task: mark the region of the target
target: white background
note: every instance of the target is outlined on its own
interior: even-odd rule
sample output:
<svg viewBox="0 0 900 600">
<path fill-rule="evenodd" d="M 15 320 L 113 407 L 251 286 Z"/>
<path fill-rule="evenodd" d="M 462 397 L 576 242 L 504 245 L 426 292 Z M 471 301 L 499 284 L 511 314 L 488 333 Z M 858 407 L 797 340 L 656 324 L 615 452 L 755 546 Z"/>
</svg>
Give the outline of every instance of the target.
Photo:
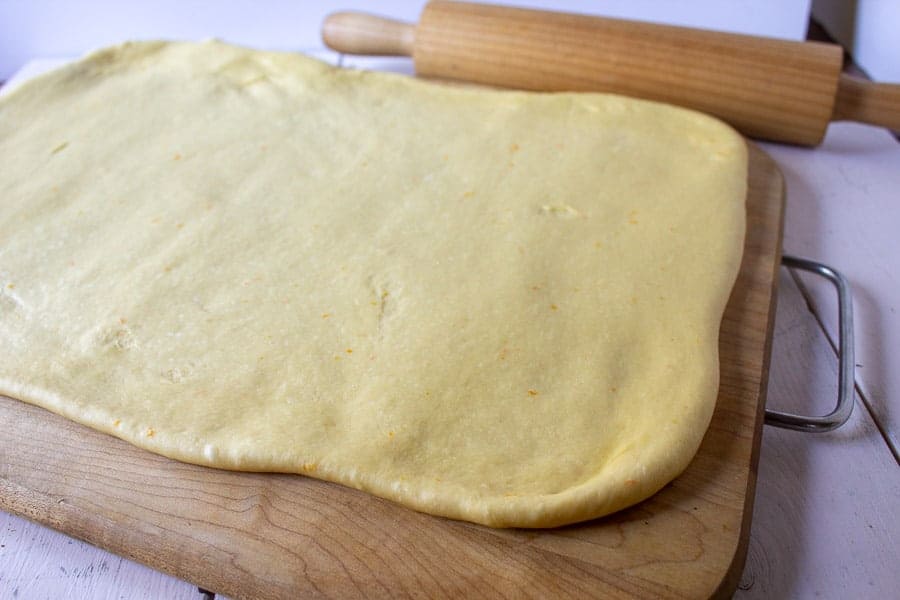
<svg viewBox="0 0 900 600">
<path fill-rule="evenodd" d="M 900 83 L 900 0 L 814 0 L 812 9 L 817 21 L 823 25 L 832 37 L 850 51 L 856 64 L 862 67 L 873 80 Z"/>
</svg>

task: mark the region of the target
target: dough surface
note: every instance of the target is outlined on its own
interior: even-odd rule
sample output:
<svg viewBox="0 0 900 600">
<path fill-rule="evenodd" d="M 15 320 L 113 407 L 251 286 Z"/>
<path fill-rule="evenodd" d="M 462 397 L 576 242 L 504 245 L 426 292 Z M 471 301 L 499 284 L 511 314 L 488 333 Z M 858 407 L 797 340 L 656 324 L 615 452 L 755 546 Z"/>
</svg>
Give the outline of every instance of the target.
<svg viewBox="0 0 900 600">
<path fill-rule="evenodd" d="M 21 86 L 0 100 L 0 392 L 40 406 L 170 458 L 227 469 L 300 473 L 359 488 L 419 510 L 494 526 L 549 527 L 601 516 L 648 497 L 686 468 L 708 427 L 718 391 L 718 327 L 740 263 L 745 225 L 746 147 L 741 137 L 713 118 L 667 106 L 601 94 L 545 94 L 453 88 L 393 75 L 336 69 L 303 56 L 253 51 L 223 44 L 141 42 L 107 49 Z"/>
</svg>

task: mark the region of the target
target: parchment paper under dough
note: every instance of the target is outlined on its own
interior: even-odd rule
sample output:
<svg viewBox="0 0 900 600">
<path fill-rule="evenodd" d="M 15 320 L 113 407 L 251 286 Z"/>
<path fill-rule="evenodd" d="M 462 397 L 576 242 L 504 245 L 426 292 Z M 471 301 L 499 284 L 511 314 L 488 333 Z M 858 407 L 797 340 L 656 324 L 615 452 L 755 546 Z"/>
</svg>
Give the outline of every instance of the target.
<svg viewBox="0 0 900 600">
<path fill-rule="evenodd" d="M 172 458 L 227 469 L 300 473 L 359 488 L 422 511 L 497 526 L 548 527 L 605 515 L 651 495 L 687 467 L 708 425 L 718 392 L 718 327 L 741 258 L 747 161 L 744 141 L 726 125 L 694 112 L 610 95 L 529 93 L 451 88 L 395 75 L 338 70 L 303 56 L 253 51 L 214 42 L 198 43 L 134 43 L 111 48 L 23 85 L 0 101 L 0 391 Z"/>
</svg>

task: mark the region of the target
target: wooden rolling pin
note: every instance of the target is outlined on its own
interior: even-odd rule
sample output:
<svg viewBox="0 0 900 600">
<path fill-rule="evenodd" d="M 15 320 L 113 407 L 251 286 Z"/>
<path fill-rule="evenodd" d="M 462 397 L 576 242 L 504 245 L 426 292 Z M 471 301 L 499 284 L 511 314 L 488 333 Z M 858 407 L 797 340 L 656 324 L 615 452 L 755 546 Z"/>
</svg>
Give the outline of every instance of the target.
<svg viewBox="0 0 900 600">
<path fill-rule="evenodd" d="M 797 42 L 587 16 L 438 0 L 426 4 L 417 26 L 360 13 L 336 13 L 329 16 L 322 27 L 326 45 L 341 53 L 412 56 L 418 75 L 459 80 L 512 88 L 552 91 L 607 91 L 685 106 L 717 116 L 751 137 L 809 145 L 819 144 L 830 120 L 852 120 L 900 130 L 900 85 L 878 84 L 842 74 L 842 49 L 836 45 L 812 42 Z"/>
</svg>

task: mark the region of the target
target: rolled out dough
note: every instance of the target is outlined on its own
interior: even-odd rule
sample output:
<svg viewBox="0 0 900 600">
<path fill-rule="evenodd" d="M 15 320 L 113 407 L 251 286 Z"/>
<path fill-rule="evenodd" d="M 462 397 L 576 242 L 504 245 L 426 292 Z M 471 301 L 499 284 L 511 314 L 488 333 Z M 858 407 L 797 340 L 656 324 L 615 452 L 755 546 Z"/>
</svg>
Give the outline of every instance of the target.
<svg viewBox="0 0 900 600">
<path fill-rule="evenodd" d="M 300 473 L 359 488 L 419 510 L 494 526 L 548 527 L 601 516 L 646 498 L 681 472 L 695 453 L 711 417 L 718 390 L 717 331 L 742 252 L 747 159 L 744 141 L 726 125 L 694 112 L 610 95 L 529 93 L 452 88 L 399 76 L 336 69 L 299 55 L 253 51 L 215 42 L 131 43 L 102 51 L 19 87 L 0 102 L 0 391 L 175 459 L 227 469 Z"/>
</svg>

